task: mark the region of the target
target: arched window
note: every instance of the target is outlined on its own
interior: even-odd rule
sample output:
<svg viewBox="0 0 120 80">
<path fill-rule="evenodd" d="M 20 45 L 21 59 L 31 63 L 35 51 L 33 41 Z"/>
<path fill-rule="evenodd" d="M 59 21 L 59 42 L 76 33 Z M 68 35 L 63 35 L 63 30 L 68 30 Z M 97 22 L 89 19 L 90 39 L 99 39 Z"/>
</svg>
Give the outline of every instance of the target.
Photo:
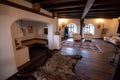
<svg viewBox="0 0 120 80">
<path fill-rule="evenodd" d="M 71 23 L 67 25 L 68 27 L 68 32 L 77 33 L 77 28 L 76 24 L 72 23 Z"/>
<path fill-rule="evenodd" d="M 94 35 L 94 25 L 92 24 L 87 24 L 86 26 L 85 24 L 84 33 L 90 33 Z"/>
</svg>

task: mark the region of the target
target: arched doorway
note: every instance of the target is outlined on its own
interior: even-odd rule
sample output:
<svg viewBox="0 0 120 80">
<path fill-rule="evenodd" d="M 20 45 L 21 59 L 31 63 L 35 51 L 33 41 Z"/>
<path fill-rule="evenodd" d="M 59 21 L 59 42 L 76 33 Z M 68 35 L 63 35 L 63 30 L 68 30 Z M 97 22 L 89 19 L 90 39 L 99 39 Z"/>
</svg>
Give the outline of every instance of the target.
<svg viewBox="0 0 120 80">
<path fill-rule="evenodd" d="M 73 23 L 70 23 L 67 25 L 68 29 L 68 33 L 69 37 L 73 37 L 72 36 L 73 33 L 77 33 L 77 25 Z"/>
</svg>

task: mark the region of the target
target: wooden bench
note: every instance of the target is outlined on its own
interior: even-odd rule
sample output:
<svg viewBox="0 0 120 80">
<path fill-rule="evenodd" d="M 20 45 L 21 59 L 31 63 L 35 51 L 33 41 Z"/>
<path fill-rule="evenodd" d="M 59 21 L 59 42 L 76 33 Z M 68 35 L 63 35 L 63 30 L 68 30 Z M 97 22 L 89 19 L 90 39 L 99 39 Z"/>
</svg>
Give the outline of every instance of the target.
<svg viewBox="0 0 120 80">
<path fill-rule="evenodd" d="M 31 39 L 23 41 L 22 40 L 22 45 L 25 46 L 30 46 L 36 44 L 42 44 L 47 46 L 48 42 L 46 39 L 42 39 L 34 38 L 35 39 Z"/>
</svg>

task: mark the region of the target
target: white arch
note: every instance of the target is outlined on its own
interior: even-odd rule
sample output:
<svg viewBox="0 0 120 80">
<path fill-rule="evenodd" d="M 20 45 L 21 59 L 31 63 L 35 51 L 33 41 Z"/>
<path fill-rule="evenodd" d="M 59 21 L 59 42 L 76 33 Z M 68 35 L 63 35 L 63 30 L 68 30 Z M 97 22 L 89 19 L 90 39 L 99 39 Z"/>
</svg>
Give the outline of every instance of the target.
<svg viewBox="0 0 120 80">
<path fill-rule="evenodd" d="M 21 20 L 18 20 L 14 22 L 11 26 L 12 40 L 13 44 L 14 52 L 16 63 L 17 66 L 19 66 L 24 63 L 30 60 L 29 57 L 29 52 L 27 48 L 27 47 L 23 49 L 25 50 L 26 48 L 27 52 L 24 53 L 26 56 L 27 57 L 22 59 L 25 60 L 21 62 L 19 59 L 20 53 L 19 55 L 17 49 L 16 51 L 15 39 L 18 39 L 16 40 L 20 42 L 18 43 L 21 43 L 22 40 L 32 39 L 39 36 L 40 39 L 40 35 L 37 35 L 33 34 L 36 32 L 34 30 L 36 29 L 34 27 L 37 27 L 35 26 L 40 27 L 39 25 L 43 26 L 41 24 L 44 22 L 40 22 L 31 20 L 26 20 L 22 19 L 22 23 Z M 28 26 L 33 26 L 33 32 L 34 33 L 29 34 L 28 35 L 27 31 L 26 27 Z M 24 29 L 27 35 L 24 36 L 22 31 L 21 27 Z M 49 27 L 49 23 L 43 23 L 46 24 L 46 27 Z M 23 45 L 19 44 L 19 46 L 21 46 Z M 48 32 L 49 34 L 50 29 Z M 46 39 L 50 40 L 47 38 L 46 38 Z"/>
<path fill-rule="evenodd" d="M 48 40 L 49 44 L 49 48 L 52 49 L 54 48 L 53 41 L 53 33 L 54 23 L 52 18 L 50 18 L 36 14 L 23 10 L 12 7 L 9 6 L 9 7 L 6 5 L 0 4 L 0 11 L 1 9 L 0 14 L 0 52 L 1 50 L 0 57 L 0 73 L 3 73 L 1 74 L 0 75 L 0 80 L 4 80 L 17 72 L 14 56 L 14 51 L 12 39 L 11 29 L 11 25 L 18 20 L 22 18 L 23 19 L 25 19 L 37 21 L 46 22 L 49 27 L 47 28 L 51 31 L 48 32 L 49 36 L 48 34 L 49 42 Z"/>
</svg>

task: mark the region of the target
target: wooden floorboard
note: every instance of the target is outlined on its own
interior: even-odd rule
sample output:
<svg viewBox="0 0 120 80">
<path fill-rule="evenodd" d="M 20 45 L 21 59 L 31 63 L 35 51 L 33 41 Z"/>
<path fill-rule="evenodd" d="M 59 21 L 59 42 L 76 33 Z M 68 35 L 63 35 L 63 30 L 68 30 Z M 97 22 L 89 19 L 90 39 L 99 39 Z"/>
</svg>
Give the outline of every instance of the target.
<svg viewBox="0 0 120 80">
<path fill-rule="evenodd" d="M 67 55 L 71 54 L 69 55 L 82 55 L 83 58 L 77 62 L 77 63 L 75 67 L 75 71 L 78 76 L 83 80 L 112 80 L 113 75 L 115 70 L 115 66 L 110 65 L 109 62 L 113 57 L 114 55 L 115 48 L 112 44 L 102 41 L 104 40 L 98 39 L 93 39 L 92 42 L 97 42 L 95 43 L 99 45 L 98 46 L 104 51 L 102 53 L 98 52 L 96 52 L 85 50 L 79 50 L 63 48 L 62 47 L 61 54 Z"/>
<path fill-rule="evenodd" d="M 81 55 L 82 57 L 82 59 L 78 60 L 77 65 L 76 63 L 74 70 L 75 68 L 75 72 L 78 77 L 82 80 L 112 80 L 114 74 L 115 68 L 115 66 L 109 64 L 109 61 L 113 58 L 115 49 L 115 45 L 114 47 L 112 44 L 102 41 L 104 40 L 98 39 L 93 39 L 92 42 L 94 42 L 101 48 L 103 52 L 95 52 L 88 50 L 77 50 L 73 48 L 61 48 L 61 50 L 53 51 L 51 52 L 54 53 L 58 53 L 66 55 Z M 31 59 L 35 59 L 35 55 L 37 59 L 37 56 L 41 56 L 44 52 L 44 49 L 39 49 L 39 46 L 38 48 L 34 47 L 36 48 L 32 48 L 30 51 L 31 56 L 32 54 Z M 29 66 L 26 68 L 30 69 L 34 68 L 34 70 L 37 66 L 38 68 L 41 62 L 41 60 L 38 60 L 35 64 L 34 62 L 30 68 L 29 67 Z M 68 41 L 73 41 L 73 39 L 68 39 Z M 8 79 L 11 80 L 13 79 Z"/>
</svg>

